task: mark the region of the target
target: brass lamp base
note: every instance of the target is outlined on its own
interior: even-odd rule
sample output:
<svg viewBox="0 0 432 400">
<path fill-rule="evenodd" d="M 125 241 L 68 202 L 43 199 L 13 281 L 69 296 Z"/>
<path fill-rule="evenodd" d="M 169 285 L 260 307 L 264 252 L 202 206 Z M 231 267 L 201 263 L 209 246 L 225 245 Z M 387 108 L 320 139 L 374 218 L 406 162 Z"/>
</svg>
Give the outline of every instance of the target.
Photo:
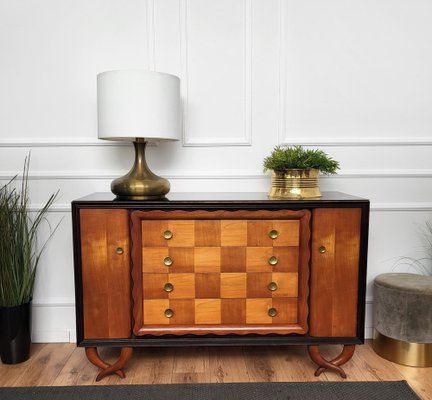
<svg viewBox="0 0 432 400">
<path fill-rule="evenodd" d="M 125 176 L 115 179 L 111 184 L 111 191 L 116 195 L 118 200 L 153 200 L 166 199 L 165 195 L 170 191 L 170 183 L 165 179 L 154 174 L 147 165 L 145 158 L 145 151 L 147 143 L 144 139 L 138 139 L 133 142 L 135 150 L 135 161 L 133 167 Z"/>
</svg>

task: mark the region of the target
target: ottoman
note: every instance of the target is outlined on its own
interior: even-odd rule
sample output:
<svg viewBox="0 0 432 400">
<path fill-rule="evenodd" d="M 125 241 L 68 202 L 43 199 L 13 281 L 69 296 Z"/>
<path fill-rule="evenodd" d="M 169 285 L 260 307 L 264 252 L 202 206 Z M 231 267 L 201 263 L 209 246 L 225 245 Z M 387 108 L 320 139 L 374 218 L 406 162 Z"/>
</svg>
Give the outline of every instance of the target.
<svg viewBox="0 0 432 400">
<path fill-rule="evenodd" d="M 382 357 L 389 360 L 400 364 L 423 367 L 432 366 L 432 276 L 426 276 L 408 273 L 386 273 L 377 276 L 374 281 L 374 323 L 375 327 L 373 345 L 375 352 Z"/>
</svg>

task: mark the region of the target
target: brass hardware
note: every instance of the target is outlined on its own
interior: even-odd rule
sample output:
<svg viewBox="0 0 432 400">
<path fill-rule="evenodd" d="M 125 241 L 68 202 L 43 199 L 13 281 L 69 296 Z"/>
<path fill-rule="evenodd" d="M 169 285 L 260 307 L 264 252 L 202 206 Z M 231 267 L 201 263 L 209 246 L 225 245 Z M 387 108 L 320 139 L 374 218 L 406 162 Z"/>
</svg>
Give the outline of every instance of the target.
<svg viewBox="0 0 432 400">
<path fill-rule="evenodd" d="M 165 266 L 171 266 L 173 263 L 173 261 L 171 257 L 167 256 L 168 257 L 165 257 L 163 261 Z"/>
<path fill-rule="evenodd" d="M 172 309 L 166 309 L 164 313 L 165 317 L 168 318 L 172 318 L 174 315 L 174 313 Z"/>
<path fill-rule="evenodd" d="M 321 197 L 321 193 L 319 187 L 319 169 L 286 169 L 288 170 L 274 171 L 272 173 L 271 187 L 268 196 L 271 199 L 286 199 L 284 198 L 292 199 L 315 198 Z"/>
<path fill-rule="evenodd" d="M 432 367 L 432 343 L 420 343 L 408 342 L 391 338 L 386 336 L 376 330 L 374 331 L 373 346 L 374 351 L 380 356 L 395 363 L 417 367 Z"/>
<path fill-rule="evenodd" d="M 124 249 L 120 247 L 119 247 L 117 248 L 116 249 L 116 254 L 121 255 L 124 253 Z"/>
<path fill-rule="evenodd" d="M 170 240 L 173 236 L 173 234 L 170 230 L 166 230 L 165 232 L 164 230 L 163 236 L 166 240 Z"/>
<path fill-rule="evenodd" d="M 279 234 L 279 232 L 278 231 L 273 229 L 273 230 L 270 231 L 268 235 L 271 239 L 275 239 L 278 238 Z"/>
<path fill-rule="evenodd" d="M 164 291 L 167 292 L 172 292 L 174 290 L 174 286 L 170 283 L 166 283 L 164 286 Z"/>
<path fill-rule="evenodd" d="M 268 259 L 268 263 L 273 266 L 275 266 L 278 262 L 278 258 L 274 256 L 272 256 Z"/>
<path fill-rule="evenodd" d="M 271 317 L 273 317 L 277 316 L 278 313 L 276 308 L 270 308 L 268 311 L 268 315 Z"/>
<path fill-rule="evenodd" d="M 267 286 L 267 288 L 271 291 L 276 291 L 278 288 L 278 286 L 276 282 L 270 282 Z"/>
<path fill-rule="evenodd" d="M 150 170 L 146 162 L 145 155 L 145 151 L 147 143 L 144 138 L 136 138 L 133 142 L 135 150 L 135 161 L 133 166 L 127 174 L 112 181 L 111 186 L 111 190 L 117 197 L 117 199 L 126 200 L 147 200 L 166 199 L 165 195 L 170 191 L 170 183 L 164 178 L 158 176 Z"/>
<path fill-rule="evenodd" d="M 318 250 L 320 251 L 318 252 L 322 254 L 326 253 L 326 247 L 324 246 L 320 246 Z"/>
</svg>

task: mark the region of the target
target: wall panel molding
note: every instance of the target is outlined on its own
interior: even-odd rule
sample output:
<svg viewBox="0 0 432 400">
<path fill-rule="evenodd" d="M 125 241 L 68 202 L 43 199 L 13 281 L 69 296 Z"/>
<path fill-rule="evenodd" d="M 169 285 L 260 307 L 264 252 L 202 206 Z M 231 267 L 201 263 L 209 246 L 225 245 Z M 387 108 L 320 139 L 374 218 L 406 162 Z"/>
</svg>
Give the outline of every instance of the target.
<svg viewBox="0 0 432 400">
<path fill-rule="evenodd" d="M 244 71 L 244 91 L 243 95 L 244 99 L 243 110 L 243 130 L 242 134 L 229 140 L 217 137 L 205 138 L 194 138 L 190 136 L 189 121 L 189 88 L 190 84 L 189 63 L 189 46 L 188 13 L 189 0 L 180 0 L 180 19 L 181 63 L 181 83 L 183 98 L 183 146 L 252 146 L 252 45 L 252 0 L 243 0 L 244 6 Z"/>
<path fill-rule="evenodd" d="M 279 143 L 283 145 L 326 146 L 331 147 L 393 147 L 432 146 L 432 138 L 413 138 L 407 139 L 394 137 L 382 138 L 359 138 L 354 140 L 311 138 L 297 138 L 293 137 L 288 141 Z M 48 139 L 38 139 L 31 138 L 27 139 L 0 139 L 0 148 L 15 147 L 17 148 L 22 147 L 87 147 L 122 146 L 127 146 L 131 143 L 122 141 L 95 140 L 91 140 L 70 138 L 66 138 L 62 140 Z M 200 144 L 200 146 L 212 146 L 233 145 L 233 143 L 220 141 L 219 142 L 205 143 Z M 151 143 L 148 145 L 156 146 L 158 143 Z M 248 123 L 251 123 L 251 118 L 249 118 Z"/>
<path fill-rule="evenodd" d="M 6 139 L 0 140 L 0 148 L 19 148 L 23 147 L 27 148 L 30 147 L 34 148 L 39 147 L 43 148 L 58 147 L 94 147 L 117 146 L 128 146 L 132 144 L 130 142 L 120 141 L 98 140 L 90 140 L 82 139 L 66 138 L 62 140 L 49 139 L 38 139 L 30 138 L 28 139 Z"/>
<path fill-rule="evenodd" d="M 354 139 L 328 138 L 330 139 L 317 138 L 301 138 L 295 135 L 291 138 L 285 137 L 280 140 L 280 145 L 293 145 L 316 146 L 343 147 L 393 147 L 408 146 L 406 147 L 415 146 L 432 146 L 432 138 L 411 138 L 389 137 L 384 138 L 364 137 Z M 286 117 L 280 117 L 283 119 Z"/>
<path fill-rule="evenodd" d="M 372 202 L 370 208 L 371 211 L 376 212 L 428 212 L 432 211 L 432 202 L 426 203 L 419 202 L 401 203 L 384 203 Z M 67 213 L 71 212 L 71 203 L 63 203 L 61 204 L 56 204 L 51 207 L 47 212 L 54 213 Z M 30 204 L 29 209 L 31 212 L 35 212 L 39 210 L 43 207 L 43 204 Z M 108 192 L 108 189 L 105 191 Z"/>
<path fill-rule="evenodd" d="M 148 58 L 148 69 L 152 71 L 156 71 L 156 60 L 155 37 L 155 20 L 154 11 L 155 5 L 154 0 L 146 0 L 146 20 L 147 36 Z"/>
<path fill-rule="evenodd" d="M 278 122 L 278 145 L 293 145 L 341 147 L 375 147 L 379 146 L 386 147 L 409 146 L 432 146 L 432 136 L 430 130 L 425 132 L 421 132 L 422 136 L 412 138 L 397 136 L 375 137 L 357 134 L 355 139 L 346 139 L 342 137 L 327 138 L 319 137 L 317 132 L 312 136 L 307 137 L 299 132 L 288 132 L 287 128 L 288 106 L 288 95 L 290 92 L 288 86 L 288 67 L 289 55 L 287 51 L 288 28 L 288 12 L 289 2 L 283 0 L 279 0 L 279 93 Z"/>
<path fill-rule="evenodd" d="M 320 179 L 326 180 L 345 179 L 412 179 L 416 178 L 425 179 L 432 179 L 432 170 L 405 170 L 401 171 L 397 170 L 346 170 L 330 176 L 321 174 Z M 91 171 L 58 171 L 41 171 L 29 174 L 29 179 L 34 180 L 98 180 L 115 179 L 120 175 L 124 174 L 124 171 L 111 171 L 107 173 Z M 162 174 L 168 179 L 187 179 L 194 180 L 198 179 L 221 180 L 239 180 L 243 179 L 250 180 L 262 179 L 269 180 L 271 176 L 267 174 L 249 173 L 241 173 L 234 171 L 230 174 L 207 173 L 201 174 L 184 173 L 176 174 Z M 18 172 L 14 171 L 4 171 L 0 172 L 0 180 L 9 180 L 22 170 Z M 20 179 L 19 175 L 16 179 Z"/>
</svg>

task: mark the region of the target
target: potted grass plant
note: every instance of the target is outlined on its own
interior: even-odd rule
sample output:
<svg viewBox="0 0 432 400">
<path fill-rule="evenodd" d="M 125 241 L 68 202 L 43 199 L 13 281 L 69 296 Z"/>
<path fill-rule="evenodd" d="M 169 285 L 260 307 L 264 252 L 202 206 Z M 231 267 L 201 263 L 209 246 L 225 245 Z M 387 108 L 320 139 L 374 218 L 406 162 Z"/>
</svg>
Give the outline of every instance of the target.
<svg viewBox="0 0 432 400">
<path fill-rule="evenodd" d="M 269 195 L 270 199 L 297 199 L 318 198 L 322 196 L 319 187 L 319 173 L 328 174 L 335 174 L 339 168 L 339 163 L 327 155 L 324 151 L 316 149 L 305 149 L 301 146 L 284 147 L 280 146 L 276 146 L 270 155 L 264 159 L 264 172 L 272 170 L 272 183 Z"/>
<path fill-rule="evenodd" d="M 46 213 L 57 197 L 58 192 L 51 195 L 43 207 L 35 211 L 29 209 L 29 197 L 28 176 L 30 156 L 26 156 L 21 184 L 17 185 L 18 175 L 0 188 L 0 349 L 2 362 L 6 364 L 14 364 L 28 360 L 30 352 L 31 334 L 30 325 L 31 309 L 30 305 L 33 295 L 37 267 L 42 253 L 49 239 L 54 233 L 58 225 L 51 229 L 48 238 L 44 243 L 37 243 L 39 229 L 46 220 Z"/>
</svg>

